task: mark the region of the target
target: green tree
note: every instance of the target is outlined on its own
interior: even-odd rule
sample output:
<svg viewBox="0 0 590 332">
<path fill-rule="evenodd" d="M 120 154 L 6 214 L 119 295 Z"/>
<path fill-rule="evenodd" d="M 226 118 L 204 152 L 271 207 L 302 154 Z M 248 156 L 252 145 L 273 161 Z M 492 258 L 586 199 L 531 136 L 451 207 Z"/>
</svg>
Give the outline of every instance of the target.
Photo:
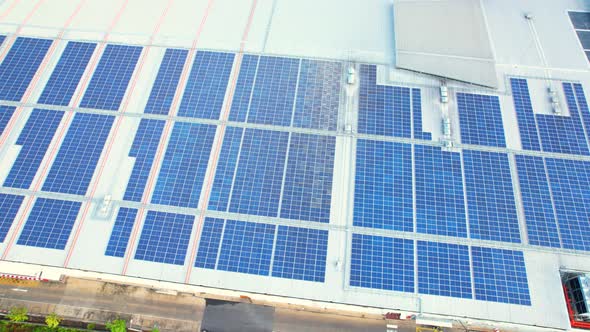
<svg viewBox="0 0 590 332">
<path fill-rule="evenodd" d="M 57 328 L 61 322 L 62 320 L 62 318 L 56 314 L 54 313 L 52 313 L 47 316 L 46 315 L 45 321 L 48 327 L 51 328 Z"/>
<path fill-rule="evenodd" d="M 151 331 L 152 332 L 160 332 L 159 328 L 158 327 L 154 327 Z"/>
<path fill-rule="evenodd" d="M 28 320 L 27 312 L 28 312 L 26 307 L 15 307 L 11 308 L 7 316 L 11 322 L 23 322 L 27 320 Z"/>
<path fill-rule="evenodd" d="M 116 319 L 116 320 L 108 322 L 106 325 L 106 327 L 109 331 L 114 332 L 125 332 L 127 331 L 126 326 L 126 321 L 121 319 Z"/>
</svg>

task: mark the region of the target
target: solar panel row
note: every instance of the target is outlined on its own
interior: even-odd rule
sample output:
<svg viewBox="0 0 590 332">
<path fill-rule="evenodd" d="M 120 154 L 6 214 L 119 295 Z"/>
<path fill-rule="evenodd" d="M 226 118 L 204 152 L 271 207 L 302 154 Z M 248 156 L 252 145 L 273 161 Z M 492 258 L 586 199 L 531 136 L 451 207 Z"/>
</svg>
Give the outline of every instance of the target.
<svg viewBox="0 0 590 332">
<path fill-rule="evenodd" d="M 0 106 L 0 135 L 4 135 L 4 131 L 13 115 L 16 108 L 15 107 L 7 106 Z"/>
<path fill-rule="evenodd" d="M 3 242 L 19 210 L 23 200 L 24 196 L 11 195 L 7 194 L 0 194 L 0 211 L 3 211 L 0 215 L 0 238 Z"/>
<path fill-rule="evenodd" d="M 288 226 L 278 226 L 267 224 L 209 218 L 206 218 L 196 259 L 195 267 L 261 275 L 270 275 L 276 277 L 310 281 L 323 282 L 325 277 L 328 231 Z"/>
<path fill-rule="evenodd" d="M 528 286 L 523 252 L 472 246 L 470 251 L 469 246 L 435 242 L 417 241 L 416 249 L 413 240 L 358 234 L 353 234 L 352 240 L 350 282 L 351 286 L 413 293 L 416 285 L 418 293 L 525 305 L 531 305 Z M 416 263 L 414 257 L 418 257 Z"/>
<path fill-rule="evenodd" d="M 487 146 L 506 147 L 505 139 L 502 116 L 500 108 L 499 98 L 496 96 L 461 93 L 457 93 L 457 102 L 460 124 L 461 139 L 462 143 L 467 144 L 483 145 Z"/>
<path fill-rule="evenodd" d="M 423 132 L 422 119 L 422 103 L 421 90 L 413 87 L 412 92 L 412 101 L 413 123 L 413 134 L 415 139 L 432 140 L 432 134 L 428 132 Z"/>
</svg>

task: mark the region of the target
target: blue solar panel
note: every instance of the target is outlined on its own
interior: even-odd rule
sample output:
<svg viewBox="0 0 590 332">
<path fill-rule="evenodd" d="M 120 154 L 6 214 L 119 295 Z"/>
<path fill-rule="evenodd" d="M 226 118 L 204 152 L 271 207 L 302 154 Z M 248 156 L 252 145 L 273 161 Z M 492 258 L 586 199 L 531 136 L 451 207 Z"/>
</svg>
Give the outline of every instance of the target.
<svg viewBox="0 0 590 332">
<path fill-rule="evenodd" d="M 244 129 L 235 127 L 227 127 L 225 133 L 224 142 L 219 156 L 219 160 L 217 166 L 213 185 L 211 189 L 209 200 L 209 209 L 219 211 L 227 211 L 237 164 Z"/>
<path fill-rule="evenodd" d="M 135 259 L 169 264 L 184 265 L 187 250 L 195 217 L 190 215 L 186 215 L 153 211 L 148 211 L 135 254 Z"/>
<path fill-rule="evenodd" d="M 227 220 L 225 227 L 217 269 L 221 270 L 261 275 L 268 275 L 269 272 L 276 226 L 267 224 L 254 223 L 231 220 Z"/>
<path fill-rule="evenodd" d="M 334 166 L 335 142 L 335 137 L 292 133 L 290 143 L 280 216 L 284 218 L 314 221 L 328 223 L 330 218 L 331 195 L 332 189 L 332 178 Z"/>
<path fill-rule="evenodd" d="M 259 61 L 253 93 L 247 118 L 249 123 L 254 123 L 285 126 L 290 126 L 291 124 L 300 60 L 298 59 L 276 57 L 262 56 Z"/>
<path fill-rule="evenodd" d="M 234 92 L 229 119 L 231 121 L 245 122 L 250 104 L 251 97 L 259 59 L 259 56 L 251 55 L 244 55 L 242 59 L 239 73 Z"/>
<path fill-rule="evenodd" d="M 42 94 L 39 99 L 38 103 L 65 106 L 69 105 L 71 99 L 96 47 L 95 43 L 69 42 L 62 55 L 45 87 Z"/>
<path fill-rule="evenodd" d="M 174 98 L 179 80 L 182 73 L 188 52 L 187 50 L 171 49 L 167 49 L 165 53 L 147 103 L 144 113 L 151 114 L 157 114 L 166 115 L 168 114 Z"/>
<path fill-rule="evenodd" d="M 107 46 L 87 88 L 81 103 L 81 107 L 102 109 L 109 110 L 118 110 L 127 89 L 128 84 L 135 69 L 136 64 L 142 51 L 142 47 L 118 45 L 107 45 Z"/>
<path fill-rule="evenodd" d="M 489 146 L 502 147 L 506 146 L 501 112 L 499 100 L 497 96 L 457 93 L 457 99 L 462 143 L 467 144 L 484 145 Z"/>
<path fill-rule="evenodd" d="M 38 198 L 35 203 L 31 211 L 17 242 L 20 245 L 57 249 L 63 250 L 67 243 L 81 206 L 81 202 L 76 202 L 57 200 L 52 199 Z"/>
<path fill-rule="evenodd" d="M 524 212 L 526 221 L 529 243 L 535 245 L 560 248 L 560 242 L 548 182 L 543 159 L 539 157 L 525 156 L 516 155 L 516 161 Z"/>
<path fill-rule="evenodd" d="M 354 212 L 354 226 L 378 228 L 412 232 L 413 228 L 412 162 L 411 145 L 391 142 L 373 141 L 360 139 L 357 141 Z"/>
<path fill-rule="evenodd" d="M 461 164 L 461 154 L 452 152 L 444 152 L 438 147 L 415 145 L 415 179 L 416 201 L 416 223 L 417 231 L 422 233 L 462 237 L 467 237 L 466 219 Z"/>
<path fill-rule="evenodd" d="M 531 305 L 527 279 L 526 269 L 522 252 L 509 250 L 477 247 L 472 247 L 475 298 L 479 300 L 499 302 L 523 305 Z"/>
<path fill-rule="evenodd" d="M 350 273 L 350 286 L 390 290 L 414 293 L 414 242 L 411 240 L 359 234 L 353 234 L 352 239 L 352 249 Z"/>
<path fill-rule="evenodd" d="M 590 146 L 590 111 L 588 105 L 582 85 L 578 83 L 573 84 L 574 88 L 575 95 L 579 111 L 581 115 L 588 141 L 588 145 Z"/>
<path fill-rule="evenodd" d="M 43 188 L 44 191 L 56 192 L 79 195 L 85 195 L 97 165 L 114 120 L 113 116 L 98 115 L 94 114 L 77 113 L 74 117 L 57 155 L 46 178 Z"/>
<path fill-rule="evenodd" d="M 464 166 L 470 231 L 471 237 L 477 239 L 520 243 L 520 234 L 513 189 L 508 158 L 506 154 L 489 152 L 464 150 Z"/>
<path fill-rule="evenodd" d="M 340 85 L 342 74 L 342 64 L 339 62 L 334 62 L 307 60 L 302 60 L 301 63 L 299 82 L 298 86 L 293 124 L 295 127 L 331 130 L 336 130 L 340 95 Z"/>
<path fill-rule="evenodd" d="M 468 246 L 434 242 L 418 241 L 417 246 L 418 268 L 418 292 L 422 294 L 426 294 L 446 296 L 462 298 L 472 298 L 471 277 L 470 270 L 469 251 Z"/>
<path fill-rule="evenodd" d="M 522 146 L 523 149 L 528 150 L 541 151 L 535 116 L 532 106 L 527 80 L 525 79 L 520 79 L 512 78 L 511 81 L 512 92 L 521 140 Z"/>
<path fill-rule="evenodd" d="M 124 200 L 140 202 L 142 198 L 149 175 L 161 138 L 163 130 L 165 125 L 165 121 L 148 119 L 142 119 L 137 131 L 130 151 L 129 156 L 136 158 L 130 178 L 124 196 Z"/>
<path fill-rule="evenodd" d="M 225 221 L 223 219 L 209 218 L 208 216 L 205 220 L 200 237 L 199 247 L 195 263 L 195 267 L 211 269 L 215 269 L 223 230 Z"/>
<path fill-rule="evenodd" d="M 2 82 L 2 89 L 0 89 L 0 100 L 20 101 L 43 60 L 52 42 L 51 40 L 20 37 L 16 40 L 0 66 L 0 82 Z"/>
<path fill-rule="evenodd" d="M 234 53 L 227 53 L 200 51 L 196 55 L 179 110 L 179 116 L 210 119 L 219 119 L 234 59 Z"/>
<path fill-rule="evenodd" d="M 130 235 L 132 231 L 138 211 L 137 209 L 121 208 L 119 211 L 113 227 L 105 253 L 106 256 L 120 257 L 124 257 L 127 247 Z"/>
<path fill-rule="evenodd" d="M 283 226 L 279 226 L 273 260 L 272 276 L 277 277 L 318 282 L 324 282 L 325 276 L 328 239 L 328 231 L 304 228 Z"/>
<path fill-rule="evenodd" d="M 19 210 L 23 200 L 25 196 L 20 196 L 5 194 L 0 194 L 0 211 L 3 211 L 0 215 L 0 242 L 4 242 L 7 234 Z"/>
<path fill-rule="evenodd" d="M 3 43 L 6 37 L 7 36 L 1 35 L 0 36 L 0 45 Z"/>
<path fill-rule="evenodd" d="M 289 133 L 254 129 L 246 129 L 244 136 L 233 187 L 229 211 L 233 212 L 266 216 L 277 216 L 288 140 Z"/>
<path fill-rule="evenodd" d="M 590 162 L 572 160 L 556 159 L 546 158 L 546 164 L 550 185 L 553 196 L 555 209 L 563 247 L 569 249 L 583 250 L 590 251 L 590 204 Z"/>
<path fill-rule="evenodd" d="M 16 108 L 15 107 L 5 106 L 0 106 L 0 134 L 4 134 L 4 131 L 13 115 Z"/>
<path fill-rule="evenodd" d="M 16 143 L 22 147 L 4 183 L 4 186 L 17 188 L 28 189 L 31 185 L 39 167 L 44 157 L 63 116 L 63 112 L 50 110 L 34 109 Z"/>
<path fill-rule="evenodd" d="M 162 164 L 152 198 L 152 203 L 185 207 L 197 207 L 207 167 L 215 133 L 216 127 L 212 125 L 185 123 L 177 122 L 174 126 Z"/>
<path fill-rule="evenodd" d="M 432 140 L 432 134 L 428 132 L 423 132 L 422 119 L 421 90 L 413 87 L 412 92 L 412 106 L 414 129 L 414 139 Z"/>
<path fill-rule="evenodd" d="M 358 133 L 411 138 L 411 134 L 410 88 L 376 85 L 376 65 L 361 65 L 360 70 L 359 114 L 358 123 Z"/>
</svg>

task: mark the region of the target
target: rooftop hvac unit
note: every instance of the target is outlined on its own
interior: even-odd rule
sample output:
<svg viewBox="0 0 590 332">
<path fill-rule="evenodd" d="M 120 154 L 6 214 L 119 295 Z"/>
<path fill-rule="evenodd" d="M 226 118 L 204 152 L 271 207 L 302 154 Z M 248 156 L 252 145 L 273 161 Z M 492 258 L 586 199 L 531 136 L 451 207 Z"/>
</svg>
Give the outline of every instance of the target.
<svg viewBox="0 0 590 332">
<path fill-rule="evenodd" d="M 443 85 L 441 85 L 440 88 L 440 99 L 441 103 L 445 104 L 448 103 L 448 90 L 447 86 Z"/>
</svg>

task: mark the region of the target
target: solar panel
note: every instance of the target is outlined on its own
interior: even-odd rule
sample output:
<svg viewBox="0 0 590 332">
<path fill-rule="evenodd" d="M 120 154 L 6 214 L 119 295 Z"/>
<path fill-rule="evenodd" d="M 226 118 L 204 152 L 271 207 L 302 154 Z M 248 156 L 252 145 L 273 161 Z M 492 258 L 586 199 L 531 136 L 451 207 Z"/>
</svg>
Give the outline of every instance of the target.
<svg viewBox="0 0 590 332">
<path fill-rule="evenodd" d="M 352 246 L 350 272 L 350 286 L 398 291 L 414 293 L 414 242 L 411 240 L 377 236 L 358 234 L 352 234 Z"/>
<path fill-rule="evenodd" d="M 9 187 L 28 189 L 31 185 L 41 163 L 44 157 L 63 116 L 63 112 L 50 110 L 34 109 L 15 143 L 22 147 L 3 185 Z"/>
<path fill-rule="evenodd" d="M 428 132 L 423 132 L 422 120 L 421 89 L 413 88 L 411 92 L 412 100 L 412 104 L 414 136 L 415 139 L 432 140 L 432 134 Z"/>
<path fill-rule="evenodd" d="M 112 126 L 115 117 L 102 115 L 81 113 L 76 113 L 65 137 L 43 185 L 43 190 L 46 191 L 79 195 L 85 195 L 90 183 Z"/>
<path fill-rule="evenodd" d="M 292 122 L 293 106 L 298 78 L 300 60 L 298 59 L 267 56 L 262 56 L 259 61 L 247 119 L 248 123 L 253 123 L 284 126 L 290 126 Z"/>
<path fill-rule="evenodd" d="M 200 237 L 199 247 L 196 258 L 195 267 L 211 269 L 215 269 L 216 267 L 220 244 L 224 226 L 226 220 L 206 217 L 204 223 Z"/>
<path fill-rule="evenodd" d="M 276 277 L 319 282 L 324 282 L 325 278 L 326 260 L 328 240 L 328 231 L 311 229 L 298 227 L 279 226 L 277 236 L 272 269 L 272 276 Z"/>
<path fill-rule="evenodd" d="M 234 54 L 217 52 L 198 51 L 195 58 L 187 83 L 179 110 L 178 115 L 189 117 L 211 119 L 219 119 L 234 59 Z"/>
<path fill-rule="evenodd" d="M 217 268 L 220 270 L 253 274 L 258 275 L 269 275 L 270 265 L 276 226 L 267 224 L 255 223 L 232 220 L 227 220 L 224 231 Z"/>
<path fill-rule="evenodd" d="M 586 137 L 588 140 L 588 144 L 590 147 L 590 111 L 588 105 L 582 85 L 578 83 L 573 84 L 574 91 L 579 113 L 581 116 L 583 124 L 585 129 Z"/>
<path fill-rule="evenodd" d="M 550 186 L 553 197 L 555 210 L 562 242 L 563 248 L 590 251 L 590 245 L 590 197 L 590 162 L 560 159 L 546 158 L 546 163 Z"/>
<path fill-rule="evenodd" d="M 0 88 L 0 100 L 20 101 L 43 60 L 52 42 L 51 40 L 21 37 L 18 37 L 0 65 L 0 82 L 4 82 L 1 90 Z"/>
<path fill-rule="evenodd" d="M 499 100 L 497 96 L 462 93 L 457 93 L 457 100 L 460 123 L 461 139 L 462 143 L 467 144 L 483 145 L 487 146 L 504 147 L 506 146 L 501 112 Z"/>
<path fill-rule="evenodd" d="M 227 127 L 225 133 L 224 139 L 217 166 L 213 185 L 211 189 L 208 206 L 209 210 L 223 211 L 227 211 L 238 161 L 243 134 L 244 130 L 242 128 L 232 127 Z"/>
<path fill-rule="evenodd" d="M 234 182 L 229 208 L 230 212 L 268 216 L 277 216 L 278 212 L 283 174 L 288 142 L 289 133 L 254 129 L 246 129 L 243 140 Z"/>
<path fill-rule="evenodd" d="M 60 58 L 37 103 L 66 106 L 69 105 L 71 99 L 96 47 L 96 43 L 68 42 L 68 43 Z"/>
<path fill-rule="evenodd" d="M 2 44 L 6 37 L 7 36 L 1 35 L 0 36 L 0 46 Z"/>
<path fill-rule="evenodd" d="M 136 250 L 135 259 L 162 263 L 180 265 L 184 264 L 195 216 L 178 214 L 154 211 L 148 211 Z"/>
<path fill-rule="evenodd" d="M 526 269 L 522 252 L 502 249 L 475 247 L 471 247 L 472 252 L 475 298 L 479 300 L 499 302 L 523 305 L 531 305 L 527 279 Z"/>
<path fill-rule="evenodd" d="M 413 232 L 413 205 L 412 182 L 412 166 L 411 145 L 391 142 L 373 141 L 361 139 L 357 140 L 354 211 L 354 226 L 377 228 Z"/>
<path fill-rule="evenodd" d="M 260 57 L 258 56 L 246 54 L 242 58 L 238 78 L 235 87 L 229 118 L 230 121 L 245 122 L 247 117 L 249 107 L 257 69 Z"/>
<path fill-rule="evenodd" d="M 0 104 L 0 134 L 4 134 L 4 131 L 13 115 L 16 108 L 15 107 L 7 106 L 1 106 Z"/>
<path fill-rule="evenodd" d="M 416 201 L 416 223 L 417 231 L 421 233 L 461 237 L 467 237 L 467 233 L 461 162 L 461 154 L 452 152 L 444 152 L 438 147 L 415 145 L 415 179 Z"/>
<path fill-rule="evenodd" d="M 511 78 L 511 82 L 512 92 L 521 140 L 522 146 L 523 149 L 528 150 L 540 151 L 541 150 L 538 131 L 530 97 L 527 80 L 525 79 L 521 79 Z"/>
<path fill-rule="evenodd" d="M 523 206 L 526 222 L 529 243 L 535 245 L 559 248 L 560 244 L 559 235 L 555 218 L 549 186 L 543 158 L 539 157 L 517 155 L 516 160 L 518 175 Z"/>
<path fill-rule="evenodd" d="M 67 243 L 81 206 L 81 202 L 75 202 L 42 198 L 38 198 L 35 203 L 31 211 L 16 244 L 29 246 L 63 250 Z"/>
<path fill-rule="evenodd" d="M 150 94 L 144 113 L 151 114 L 156 114 L 167 115 L 169 112 L 184 66 L 188 52 L 187 50 L 173 49 L 167 49 L 160 65 L 159 70 Z"/>
<path fill-rule="evenodd" d="M 186 207 L 197 207 L 203 183 L 216 130 L 216 126 L 211 125 L 175 122 L 162 164 L 152 198 L 152 203 L 159 204 Z"/>
<path fill-rule="evenodd" d="M 103 109 L 116 111 L 119 107 L 127 89 L 128 84 L 135 69 L 136 64 L 142 51 L 142 47 L 118 45 L 107 45 L 89 84 L 80 105 L 81 107 Z"/>
<path fill-rule="evenodd" d="M 472 238 L 495 241 L 520 242 L 520 235 L 508 158 L 506 154 L 490 152 L 463 150 L 464 165 L 470 233 Z"/>
<path fill-rule="evenodd" d="M 336 141 L 334 137 L 292 133 L 291 137 L 284 183 L 280 216 L 284 218 L 314 221 L 328 223 L 330 218 L 330 211 L 335 148 Z"/>
<path fill-rule="evenodd" d="M 377 70 L 375 65 L 361 65 L 360 72 L 359 105 L 358 132 L 364 134 L 368 134 L 412 138 L 411 125 L 410 88 L 377 85 L 376 80 Z"/>
<path fill-rule="evenodd" d="M 340 83 L 342 79 L 342 64 L 339 62 L 317 61 L 303 59 L 301 63 L 293 123 L 294 127 L 332 130 L 336 130 L 341 87 Z"/>
<path fill-rule="evenodd" d="M 124 196 L 124 200 L 140 202 L 144 193 L 145 187 L 148 180 L 150 171 L 158 148 L 165 125 L 165 121 L 148 119 L 142 119 L 138 128 L 130 151 L 129 156 L 135 158 L 132 172 Z"/>
<path fill-rule="evenodd" d="M 24 196 L 11 195 L 7 194 L 0 194 L 0 211 L 3 211 L 0 215 L 0 242 L 4 242 L 7 234 L 19 210 L 23 200 Z"/>
<path fill-rule="evenodd" d="M 472 298 L 471 277 L 470 270 L 469 251 L 468 246 L 434 242 L 418 241 L 417 245 L 418 269 L 418 292 L 422 294 L 426 294 L 464 298 Z"/>
<path fill-rule="evenodd" d="M 105 253 L 106 256 L 120 257 L 124 257 L 132 230 L 134 225 L 138 210 L 129 208 L 120 208 L 113 227 Z"/>
</svg>

